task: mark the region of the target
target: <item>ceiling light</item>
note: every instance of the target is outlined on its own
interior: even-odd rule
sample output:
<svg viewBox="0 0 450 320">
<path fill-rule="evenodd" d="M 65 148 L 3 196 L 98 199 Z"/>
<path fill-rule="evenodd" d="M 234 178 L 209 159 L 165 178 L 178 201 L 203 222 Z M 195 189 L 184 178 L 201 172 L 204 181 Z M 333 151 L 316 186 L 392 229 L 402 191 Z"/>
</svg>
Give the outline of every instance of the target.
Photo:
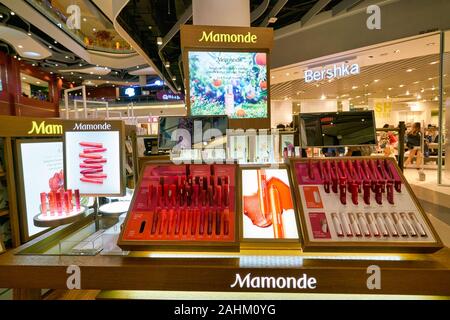
<svg viewBox="0 0 450 320">
<path fill-rule="evenodd" d="M 136 66 L 137 69 L 139 69 L 139 66 Z"/>
<path fill-rule="evenodd" d="M 271 79 L 274 79 L 275 77 L 276 76 L 271 76 Z"/>
<path fill-rule="evenodd" d="M 22 60 L 20 56 L 18 59 L 20 62 Z"/>
<path fill-rule="evenodd" d="M 439 61 L 434 61 L 429 63 L 431 64 L 429 65 L 434 65 L 439 63 Z"/>
<path fill-rule="evenodd" d="M 357 99 L 360 98 L 359 94 L 358 96 L 354 97 Z"/>
<path fill-rule="evenodd" d="M 388 95 L 385 97 L 388 99 L 390 99 L 390 96 Z"/>
<path fill-rule="evenodd" d="M 13 17 L 15 14 L 15 12 L 11 11 L 10 13 Z"/>
<path fill-rule="evenodd" d="M 14 59 L 17 59 L 17 56 L 15 54 Z"/>
<path fill-rule="evenodd" d="M 150 26 L 149 24 L 148 29 L 151 30 L 152 28 L 151 24 Z"/>
<path fill-rule="evenodd" d="M 22 45 L 18 45 L 18 48 L 22 49 L 24 47 Z"/>
<path fill-rule="evenodd" d="M 434 78 L 430 77 L 429 76 L 428 80 L 432 80 Z"/>
<path fill-rule="evenodd" d="M 415 70 L 416 69 L 411 68 L 409 69 L 407 69 L 406 72 L 411 72 Z"/>
<path fill-rule="evenodd" d="M 171 62 L 167 61 L 166 60 L 165 65 L 166 68 L 170 68 L 170 63 Z"/>
<path fill-rule="evenodd" d="M 2 13 L 1 15 L 0 13 L 0 19 L 4 18 L 3 17 Z"/>
<path fill-rule="evenodd" d="M 42 82 L 38 81 L 37 80 L 36 84 L 40 84 Z"/>
<path fill-rule="evenodd" d="M 95 32 L 96 32 L 96 28 L 93 28 L 92 31 Z"/>
<path fill-rule="evenodd" d="M 374 82 L 376 83 L 380 81 L 379 79 L 375 79 Z"/>
<path fill-rule="evenodd" d="M 72 75 L 75 73 L 71 72 L 69 73 Z"/>
<path fill-rule="evenodd" d="M 406 85 L 402 84 L 398 86 L 400 87 L 401 88 L 402 88 Z"/>
<path fill-rule="evenodd" d="M 426 46 L 433 46 L 436 44 L 433 42 L 429 43 L 427 43 Z"/>
<path fill-rule="evenodd" d="M 416 81 L 412 84 L 416 84 L 420 83 L 420 81 Z"/>
<path fill-rule="evenodd" d="M 326 97 L 323 93 L 320 98 L 321 100 L 325 100 L 326 98 Z"/>
<path fill-rule="evenodd" d="M 176 81 L 176 76 L 172 76 L 172 81 Z"/>
<path fill-rule="evenodd" d="M 61 79 L 64 79 L 63 75 L 62 77 L 61 75 Z"/>
<path fill-rule="evenodd" d="M 58 64 L 55 64 L 55 67 L 58 67 Z"/>
<path fill-rule="evenodd" d="M 438 97 L 436 96 L 434 99 L 434 101 L 438 101 Z"/>
<path fill-rule="evenodd" d="M 410 96 L 410 93 L 408 89 L 406 92 L 407 97 L 409 94 Z"/>
<path fill-rule="evenodd" d="M 353 91 L 354 90 L 358 88 L 358 86 L 352 86 Z"/>
<path fill-rule="evenodd" d="M 161 37 L 157 37 L 157 45 L 162 45 L 163 42 Z"/>
<path fill-rule="evenodd" d="M 395 53 L 399 53 L 401 51 L 398 49 L 393 52 Z"/>
<path fill-rule="evenodd" d="M 390 91 L 393 89 L 390 87 L 387 89 Z"/>
<path fill-rule="evenodd" d="M 65 59 L 69 59 L 69 56 L 65 56 Z"/>
<path fill-rule="evenodd" d="M 420 100 L 422 97 L 420 94 L 417 94 L 416 98 Z"/>
<path fill-rule="evenodd" d="M 53 74 L 52 70 L 50 73 L 51 74 Z"/>
<path fill-rule="evenodd" d="M 111 81 L 107 81 L 105 82 L 109 84 L 110 82 Z"/>
<path fill-rule="evenodd" d="M 91 70 L 90 74 L 92 75 L 93 73 Z"/>
<path fill-rule="evenodd" d="M 274 17 L 270 17 L 268 20 L 268 23 L 274 23 L 279 19 L 277 17 L 273 16 Z"/>
<path fill-rule="evenodd" d="M 59 43 L 55 40 L 54 39 L 54 44 L 58 44 Z"/>
<path fill-rule="evenodd" d="M 98 79 L 101 79 L 101 76 L 99 76 Z"/>
<path fill-rule="evenodd" d="M 28 36 L 32 36 L 32 33 L 30 32 L 27 33 Z"/>
<path fill-rule="evenodd" d="M 79 76 L 80 79 L 82 79 L 82 76 Z"/>
<path fill-rule="evenodd" d="M 37 65 L 33 63 L 32 66 L 35 67 Z"/>
<path fill-rule="evenodd" d="M 26 77 L 22 77 L 22 80 L 26 80 Z"/>
<path fill-rule="evenodd" d="M 50 45 L 47 47 L 50 49 L 52 49 L 52 46 Z"/>
<path fill-rule="evenodd" d="M 83 21 L 86 22 L 87 20 L 87 18 L 83 18 Z"/>
<path fill-rule="evenodd" d="M 82 67 L 84 65 L 80 63 L 79 66 Z"/>
</svg>

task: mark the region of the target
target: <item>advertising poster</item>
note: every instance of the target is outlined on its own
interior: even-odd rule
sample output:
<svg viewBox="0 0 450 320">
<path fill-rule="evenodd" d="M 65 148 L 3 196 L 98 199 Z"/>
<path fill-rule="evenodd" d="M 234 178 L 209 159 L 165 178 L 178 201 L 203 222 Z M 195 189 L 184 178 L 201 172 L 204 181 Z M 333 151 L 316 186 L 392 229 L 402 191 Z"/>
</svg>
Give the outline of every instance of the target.
<svg viewBox="0 0 450 320">
<path fill-rule="evenodd" d="M 45 230 L 44 228 L 34 226 L 33 217 L 40 213 L 40 194 L 43 192 L 47 193 L 51 192 L 58 192 L 64 189 L 63 158 L 63 142 L 40 142 L 21 143 L 19 148 L 21 161 L 21 166 L 23 177 L 23 191 L 25 203 L 26 220 L 28 237 L 31 237 Z"/>
<path fill-rule="evenodd" d="M 298 239 L 298 231 L 288 175 L 287 169 L 244 169 L 242 173 L 243 221 L 243 238 L 248 239 Z"/>
<path fill-rule="evenodd" d="M 188 55 L 189 63 L 189 73 L 191 108 L 191 115 L 226 115 L 230 118 L 268 118 L 267 91 L 267 54 L 262 52 L 220 52 L 190 51 Z"/>
<path fill-rule="evenodd" d="M 110 123 L 98 124 L 87 123 L 79 123 L 71 126 L 74 131 L 65 130 L 64 138 L 65 148 L 65 157 L 66 183 L 67 189 L 79 189 L 81 195 L 120 195 L 123 191 L 123 162 L 121 133 L 119 128 L 114 128 Z"/>
</svg>

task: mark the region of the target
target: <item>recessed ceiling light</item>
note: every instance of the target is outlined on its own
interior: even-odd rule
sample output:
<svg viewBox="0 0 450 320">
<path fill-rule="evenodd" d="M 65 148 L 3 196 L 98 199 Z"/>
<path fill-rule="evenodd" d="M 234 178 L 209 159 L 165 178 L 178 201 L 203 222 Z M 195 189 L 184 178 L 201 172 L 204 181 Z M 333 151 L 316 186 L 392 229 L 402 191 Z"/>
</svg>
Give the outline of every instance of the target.
<svg viewBox="0 0 450 320">
<path fill-rule="evenodd" d="M 148 29 L 151 30 L 152 28 L 151 24 L 150 26 L 149 24 Z"/>
<path fill-rule="evenodd" d="M 98 79 L 101 79 L 101 76 L 99 76 Z"/>
<path fill-rule="evenodd" d="M 22 77 L 22 80 L 26 80 L 26 77 Z"/>
<path fill-rule="evenodd" d="M 434 65 L 439 63 L 439 61 L 434 61 L 429 63 L 431 64 L 429 65 Z"/>
<path fill-rule="evenodd" d="M 23 47 L 24 46 L 19 44 L 18 47 L 18 48 L 22 49 Z"/>
<path fill-rule="evenodd" d="M 65 59 L 69 59 L 69 56 L 65 56 Z"/>
<path fill-rule="evenodd" d="M 2 13 L 1 15 L 0 13 L 0 19 L 4 18 L 3 17 Z"/>
<path fill-rule="evenodd" d="M 18 59 L 20 62 L 22 60 L 20 56 Z"/>
<path fill-rule="evenodd" d="M 374 82 L 376 83 L 380 81 L 379 79 L 375 79 Z"/>
<path fill-rule="evenodd" d="M 400 87 L 401 88 L 402 88 L 406 85 L 402 84 L 398 86 Z"/>
<path fill-rule="evenodd" d="M 411 68 L 409 69 L 407 69 L 406 72 L 411 72 L 415 70 L 416 69 Z"/>
<path fill-rule="evenodd" d="M 63 75 L 62 77 L 61 75 L 61 79 L 64 79 Z"/>
<path fill-rule="evenodd" d="M 75 73 L 71 72 L 69 73 L 72 75 Z"/>
<path fill-rule="evenodd" d="M 38 81 L 37 80 L 36 84 L 40 84 L 42 82 Z"/>
<path fill-rule="evenodd" d="M 139 69 L 139 66 L 136 66 L 137 69 Z"/>
<path fill-rule="evenodd" d="M 171 62 L 167 61 L 166 60 L 165 65 L 166 68 L 170 68 L 170 63 Z"/>
<path fill-rule="evenodd" d="M 52 70 L 50 73 L 51 74 L 53 74 Z"/>
<path fill-rule="evenodd" d="M 172 81 L 176 81 L 176 76 L 173 76 L 172 79 Z"/>
<path fill-rule="evenodd" d="M 438 97 L 436 96 L 434 99 L 434 101 L 438 101 Z"/>
<path fill-rule="evenodd" d="M 10 13 L 13 17 L 15 14 L 15 12 L 11 11 Z"/>
<path fill-rule="evenodd" d="M 93 73 L 91 70 L 90 74 L 92 75 Z"/>
<path fill-rule="evenodd" d="M 50 45 L 47 47 L 50 49 L 52 49 L 52 46 Z"/>
<path fill-rule="evenodd" d="M 96 28 L 93 28 L 92 31 L 95 32 L 96 32 Z"/>
<path fill-rule="evenodd" d="M 273 16 L 274 17 L 270 17 L 268 20 L 268 23 L 274 23 L 279 19 L 277 17 Z"/>
<path fill-rule="evenodd" d="M 410 95 L 410 93 L 408 89 L 406 92 L 406 95 Z"/>
<path fill-rule="evenodd" d="M 272 79 L 274 79 L 276 77 L 272 75 L 271 78 Z"/>
<path fill-rule="evenodd" d="M 28 36 L 32 36 L 32 33 L 30 32 L 27 33 Z"/>
<path fill-rule="evenodd" d="M 82 76 L 79 76 L 80 79 L 82 79 Z"/>
<path fill-rule="evenodd" d="M 322 94 L 320 99 L 323 100 L 327 99 L 325 98 L 327 97 L 323 94 Z"/>
<path fill-rule="evenodd" d="M 434 78 L 430 77 L 429 76 L 428 80 L 432 80 Z"/>
<path fill-rule="evenodd" d="M 83 21 L 86 22 L 87 20 L 87 18 L 83 18 Z"/>
<path fill-rule="evenodd" d="M 54 39 L 54 44 L 58 44 L 59 43 L 55 40 Z"/>
<path fill-rule="evenodd" d="M 157 37 L 157 45 L 162 45 L 163 41 L 162 43 L 162 38 L 161 37 Z"/>
<path fill-rule="evenodd" d="M 33 63 L 32 66 L 35 67 L 37 65 Z"/>
<path fill-rule="evenodd" d="M 352 86 L 353 91 L 354 90 L 358 88 L 358 86 Z"/>
<path fill-rule="evenodd" d="M 390 87 L 387 89 L 390 91 L 393 89 Z"/>
<path fill-rule="evenodd" d="M 422 97 L 420 94 L 417 94 L 416 98 L 420 100 Z"/>
<path fill-rule="evenodd" d="M 80 63 L 79 66 L 82 67 L 84 65 Z"/>
</svg>

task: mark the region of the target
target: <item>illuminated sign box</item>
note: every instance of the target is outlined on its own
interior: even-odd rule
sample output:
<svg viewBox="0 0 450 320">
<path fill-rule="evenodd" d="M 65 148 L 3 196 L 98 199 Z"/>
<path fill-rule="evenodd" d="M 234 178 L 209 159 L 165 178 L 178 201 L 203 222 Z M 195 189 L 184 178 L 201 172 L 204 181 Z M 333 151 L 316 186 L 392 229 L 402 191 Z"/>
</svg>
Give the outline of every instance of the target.
<svg viewBox="0 0 450 320">
<path fill-rule="evenodd" d="M 330 68 L 323 68 L 320 70 L 304 70 L 304 78 L 306 83 L 317 81 L 329 80 L 337 78 L 347 77 L 352 75 L 356 75 L 360 73 L 360 68 L 358 64 L 353 64 L 351 65 L 343 63 L 339 65 L 337 63 Z"/>
</svg>

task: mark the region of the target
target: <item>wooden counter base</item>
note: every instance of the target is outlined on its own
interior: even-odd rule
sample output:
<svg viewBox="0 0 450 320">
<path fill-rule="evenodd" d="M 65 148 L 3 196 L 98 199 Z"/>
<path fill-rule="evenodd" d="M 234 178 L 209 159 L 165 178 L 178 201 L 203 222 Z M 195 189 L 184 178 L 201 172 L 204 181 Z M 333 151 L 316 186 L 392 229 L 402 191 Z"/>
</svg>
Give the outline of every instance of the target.
<svg viewBox="0 0 450 320">
<path fill-rule="evenodd" d="M 405 254 L 401 255 L 385 254 L 317 254 L 307 253 L 299 254 L 291 253 L 286 256 L 256 256 L 250 252 L 232 257 L 216 257 L 168 258 L 143 257 L 141 253 L 135 256 L 56 256 L 14 255 L 20 249 L 0 255 L 0 287 L 21 289 L 15 293 L 15 298 L 35 298 L 38 291 L 29 289 L 49 288 L 54 289 L 67 289 L 66 283 L 68 278 L 67 267 L 71 265 L 79 265 L 81 273 L 81 289 L 120 290 L 208 291 L 233 292 L 286 292 L 348 294 L 382 294 L 450 296 L 450 250 L 445 248 L 433 254 Z M 313 289 L 248 288 L 230 287 L 236 280 L 236 274 L 243 278 L 250 273 L 252 277 L 300 277 L 305 273 L 309 277 L 316 277 L 317 287 Z M 366 268 L 371 265 L 378 265 L 381 270 L 381 289 L 369 290 L 366 285 L 369 275 Z"/>
</svg>

